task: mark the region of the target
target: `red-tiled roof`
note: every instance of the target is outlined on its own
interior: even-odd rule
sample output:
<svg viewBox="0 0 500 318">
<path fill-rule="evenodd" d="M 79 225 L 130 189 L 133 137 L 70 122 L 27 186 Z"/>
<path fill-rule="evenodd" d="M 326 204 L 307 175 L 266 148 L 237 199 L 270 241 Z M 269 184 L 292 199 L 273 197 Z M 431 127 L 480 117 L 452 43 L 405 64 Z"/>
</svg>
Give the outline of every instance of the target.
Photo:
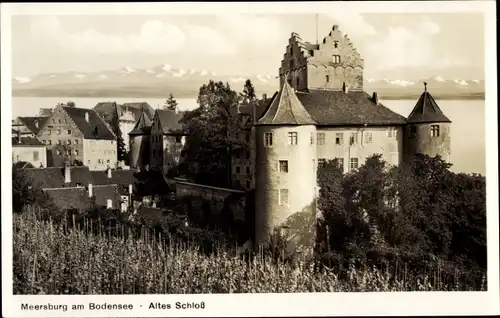
<svg viewBox="0 0 500 318">
<path fill-rule="evenodd" d="M 23 172 L 33 183 L 36 186 L 43 189 L 46 188 L 51 188 L 74 187 L 78 185 L 86 186 L 93 181 L 91 172 L 87 166 L 70 166 L 71 181 L 69 184 L 65 184 L 64 167 L 54 167 L 40 168 L 24 169 Z"/>
<path fill-rule="evenodd" d="M 12 137 L 12 146 L 38 146 L 36 147 L 44 146 L 44 144 L 37 139 L 33 137 L 21 137 L 19 140 L 19 137 Z"/>
<path fill-rule="evenodd" d="M 175 110 L 161 109 L 157 109 L 156 112 L 158 115 L 162 129 L 164 134 L 177 133 L 182 129 L 182 125 L 178 122 L 182 119 L 183 112 L 176 112 Z"/>
<path fill-rule="evenodd" d="M 316 125 L 317 123 L 306 110 L 295 94 L 293 90 L 286 81 L 278 94 L 276 95 L 264 114 L 257 122 L 256 125 Z"/>
<path fill-rule="evenodd" d="M 138 135 L 149 134 L 151 129 L 151 121 L 145 113 L 144 111 L 141 111 L 141 114 L 134 127 L 129 133 L 129 135 Z"/>
<path fill-rule="evenodd" d="M 90 206 L 91 202 L 88 193 L 87 189 L 83 187 L 73 187 L 71 188 L 65 188 L 45 189 L 44 191 L 49 197 L 54 204 L 59 208 L 63 210 L 70 209 L 85 209 Z"/>
<path fill-rule="evenodd" d="M 412 111 L 405 122 L 412 124 L 413 123 L 430 123 L 434 122 L 451 123 L 451 120 L 443 113 L 430 93 L 425 90 L 420 97 Z"/>
<path fill-rule="evenodd" d="M 40 129 L 45 123 L 47 121 L 48 117 L 42 117 L 38 116 L 36 117 L 17 117 L 33 134 L 37 135 Z"/>
<path fill-rule="evenodd" d="M 81 108 L 71 107 L 63 107 L 64 110 L 83 134 L 85 139 L 115 140 L 116 138 L 112 132 L 104 122 L 98 115 L 95 110 Z M 86 119 L 86 114 L 88 114 L 88 122 Z"/>
</svg>

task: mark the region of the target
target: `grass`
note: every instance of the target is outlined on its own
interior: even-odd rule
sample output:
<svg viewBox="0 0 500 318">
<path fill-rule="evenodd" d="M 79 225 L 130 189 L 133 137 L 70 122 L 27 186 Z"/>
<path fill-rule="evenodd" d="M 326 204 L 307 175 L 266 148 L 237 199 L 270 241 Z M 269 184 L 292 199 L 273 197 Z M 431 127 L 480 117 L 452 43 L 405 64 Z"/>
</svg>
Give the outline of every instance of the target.
<svg viewBox="0 0 500 318">
<path fill-rule="evenodd" d="M 388 273 L 383 273 L 374 268 L 361 271 L 350 269 L 348 277 L 340 280 L 333 271 L 328 269 L 319 270 L 312 266 L 300 261 L 293 265 L 282 262 L 275 262 L 264 256 L 256 257 L 249 261 L 238 255 L 222 250 L 208 256 L 191 246 L 165 246 L 160 236 L 144 230 L 140 238 L 133 238 L 124 228 L 118 229 L 119 236 L 112 236 L 109 231 L 102 231 L 99 235 L 91 231 L 89 222 L 82 228 L 75 228 L 49 221 L 41 221 L 34 212 L 14 215 L 13 235 L 14 263 L 14 294 L 157 294 L 212 293 L 256 293 L 321 292 L 387 291 L 430 291 L 435 290 L 432 279 L 412 280 L 398 280 Z M 445 286 L 439 289 L 452 290 L 455 287 Z"/>
</svg>

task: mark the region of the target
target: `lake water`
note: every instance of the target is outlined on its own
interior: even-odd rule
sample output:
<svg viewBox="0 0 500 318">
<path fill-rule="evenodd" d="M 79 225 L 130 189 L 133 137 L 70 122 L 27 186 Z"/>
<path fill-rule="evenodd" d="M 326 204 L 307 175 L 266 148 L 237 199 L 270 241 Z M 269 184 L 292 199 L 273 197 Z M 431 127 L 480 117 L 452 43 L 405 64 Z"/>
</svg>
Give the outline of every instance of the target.
<svg viewBox="0 0 500 318">
<path fill-rule="evenodd" d="M 464 172 L 469 173 L 473 172 L 485 174 L 485 100 L 437 100 L 438 104 L 445 114 L 453 121 L 452 128 L 452 162 L 454 165 L 452 169 L 457 172 Z M 13 103 L 12 114 L 13 118 L 17 116 L 34 116 L 38 114 L 40 108 L 53 108 L 60 102 L 66 102 L 69 100 L 75 102 L 78 107 L 89 108 L 93 108 L 98 102 L 115 101 L 118 103 L 131 102 L 148 102 L 153 108 L 162 107 L 165 101 L 164 99 L 152 98 L 135 99 L 131 98 L 61 98 L 39 97 L 13 97 L 12 102 Z M 408 116 L 417 100 L 390 100 L 381 102 L 394 111 L 404 116 Z M 178 108 L 181 110 L 189 110 L 197 107 L 196 99 L 192 98 L 190 99 L 178 99 Z"/>
</svg>

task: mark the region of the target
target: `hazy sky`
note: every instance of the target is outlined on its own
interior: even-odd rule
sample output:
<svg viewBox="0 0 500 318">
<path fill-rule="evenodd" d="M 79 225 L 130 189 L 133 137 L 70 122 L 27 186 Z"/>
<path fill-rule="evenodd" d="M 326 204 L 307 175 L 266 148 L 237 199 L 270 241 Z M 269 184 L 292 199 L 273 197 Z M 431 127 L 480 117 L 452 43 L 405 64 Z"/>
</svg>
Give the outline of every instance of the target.
<svg viewBox="0 0 500 318">
<path fill-rule="evenodd" d="M 14 76 L 29 76 L 39 73 L 71 71 L 98 71 L 123 67 L 144 68 L 167 64 L 177 67 L 241 75 L 260 74 L 276 74 L 291 32 L 298 32 L 304 41 L 316 42 L 315 15 L 234 15 L 110 16 L 12 16 L 12 64 Z M 436 75 L 450 79 L 484 79 L 484 21 L 481 13 L 397 14 L 364 14 L 345 12 L 318 16 L 318 32 L 320 41 L 326 36 L 333 25 L 338 24 L 341 31 L 347 33 L 365 60 L 365 77 L 378 79 L 418 79 Z"/>
</svg>

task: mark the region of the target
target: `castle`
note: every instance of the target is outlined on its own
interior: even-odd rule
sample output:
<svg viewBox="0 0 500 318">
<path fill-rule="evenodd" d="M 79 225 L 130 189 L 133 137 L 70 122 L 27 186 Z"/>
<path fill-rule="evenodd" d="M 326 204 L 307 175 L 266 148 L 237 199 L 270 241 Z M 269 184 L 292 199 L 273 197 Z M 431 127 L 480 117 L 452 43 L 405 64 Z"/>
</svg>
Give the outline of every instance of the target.
<svg viewBox="0 0 500 318">
<path fill-rule="evenodd" d="M 244 146 L 233 149 L 231 167 L 233 188 L 243 190 L 255 190 L 255 244 L 265 244 L 274 229 L 286 229 L 299 246 L 311 246 L 317 217 L 316 200 L 319 190 L 317 184 L 317 169 L 328 160 L 335 159 L 346 174 L 360 167 L 372 154 L 380 154 L 389 165 L 398 165 L 418 152 L 433 157 L 438 155 L 447 161 L 451 160 L 450 120 L 444 115 L 424 84 L 424 90 L 407 119 L 379 103 L 377 93 L 369 94 L 363 90 L 363 78 L 364 62 L 348 37 L 335 25 L 321 43 L 317 44 L 302 41 L 298 34 L 292 33 L 279 70 L 280 90 L 269 99 L 267 97 L 250 104 L 240 106 L 239 110 L 241 130 L 236 133 Z M 164 173 L 179 164 L 185 140 L 184 134 L 180 132 L 179 115 L 174 111 L 156 110 L 152 122 L 143 112 L 130 133 L 131 166 L 149 166 Z"/>
<path fill-rule="evenodd" d="M 317 167 L 327 160 L 336 159 L 346 173 L 364 164 L 366 158 L 374 154 L 381 154 L 383 159 L 391 165 L 397 165 L 416 153 L 426 154 L 433 157 L 438 155 L 447 161 L 451 160 L 450 121 L 443 113 L 425 86 L 424 91 L 407 119 L 380 104 L 376 93 L 370 95 L 363 91 L 363 77 L 364 61 L 347 36 L 335 25 L 319 45 L 303 42 L 298 34 L 292 33 L 279 69 L 280 89 L 263 108 L 252 106 L 255 120 L 252 134 L 254 139 L 253 160 L 250 164 L 255 172 L 256 244 L 264 243 L 275 228 L 286 228 L 298 245 L 310 245 L 314 235 L 313 231 L 316 217 L 316 199 L 318 191 L 316 180 Z"/>
</svg>

